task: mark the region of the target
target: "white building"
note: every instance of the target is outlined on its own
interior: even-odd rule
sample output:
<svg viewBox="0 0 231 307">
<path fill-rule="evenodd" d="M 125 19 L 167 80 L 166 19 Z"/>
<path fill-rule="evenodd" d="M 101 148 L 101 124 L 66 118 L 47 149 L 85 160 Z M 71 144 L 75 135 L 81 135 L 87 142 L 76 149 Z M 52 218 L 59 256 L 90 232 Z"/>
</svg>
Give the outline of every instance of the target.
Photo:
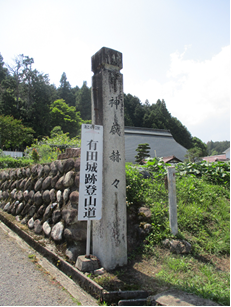
<svg viewBox="0 0 231 307">
<path fill-rule="evenodd" d="M 223 152 L 226 156 L 226 159 L 230 159 L 230 148 L 229 148 Z"/>
</svg>

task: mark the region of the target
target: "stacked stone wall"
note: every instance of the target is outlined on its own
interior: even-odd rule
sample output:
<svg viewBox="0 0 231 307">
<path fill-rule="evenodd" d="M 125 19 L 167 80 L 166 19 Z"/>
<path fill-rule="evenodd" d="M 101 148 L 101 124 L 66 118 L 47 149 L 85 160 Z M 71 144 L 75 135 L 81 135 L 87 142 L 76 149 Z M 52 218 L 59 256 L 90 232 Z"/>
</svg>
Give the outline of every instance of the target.
<svg viewBox="0 0 231 307">
<path fill-rule="evenodd" d="M 86 251 L 87 222 L 78 220 L 79 181 L 80 169 L 80 148 L 70 148 L 63 154 L 58 156 L 58 160 L 51 163 L 43 164 L 37 164 L 29 167 L 14 169 L 9 169 L 0 171 L 0 209 L 15 217 L 16 221 L 27 226 L 36 236 L 40 235 L 47 247 L 52 240 L 58 246 L 65 246 L 65 250 L 62 249 L 62 253 L 65 252 L 65 256 L 72 262 L 76 261 L 78 255 L 83 255 Z M 150 210 L 144 207 L 138 208 L 134 207 L 128 208 L 127 223 L 128 227 L 127 232 L 128 253 L 132 253 L 135 248 L 141 244 L 150 230 Z"/>
<path fill-rule="evenodd" d="M 68 249 L 72 250 L 70 258 L 75 261 L 78 255 L 85 253 L 86 232 L 87 226 L 85 221 L 78 221 L 79 178 L 80 166 L 80 157 L 58 160 L 48 164 L 38 164 L 25 168 L 2 170 L 0 173 L 0 208 L 4 211 L 14 216 L 17 221 L 28 226 L 35 234 L 42 235 L 54 241 L 55 243 L 66 242 L 67 249 L 66 253 L 68 257 Z"/>
</svg>

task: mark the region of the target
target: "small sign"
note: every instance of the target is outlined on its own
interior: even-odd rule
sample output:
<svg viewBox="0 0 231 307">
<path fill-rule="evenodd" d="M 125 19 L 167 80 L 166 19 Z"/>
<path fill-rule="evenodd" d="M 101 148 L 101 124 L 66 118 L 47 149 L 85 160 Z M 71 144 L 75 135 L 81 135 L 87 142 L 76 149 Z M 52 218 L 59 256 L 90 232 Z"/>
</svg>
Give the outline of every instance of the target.
<svg viewBox="0 0 231 307">
<path fill-rule="evenodd" d="M 78 220 L 101 220 L 102 200 L 102 169 L 103 147 L 103 126 L 97 125 L 86 124 L 82 124 L 81 139 L 81 153 L 80 174 L 79 195 L 78 216 Z"/>
</svg>

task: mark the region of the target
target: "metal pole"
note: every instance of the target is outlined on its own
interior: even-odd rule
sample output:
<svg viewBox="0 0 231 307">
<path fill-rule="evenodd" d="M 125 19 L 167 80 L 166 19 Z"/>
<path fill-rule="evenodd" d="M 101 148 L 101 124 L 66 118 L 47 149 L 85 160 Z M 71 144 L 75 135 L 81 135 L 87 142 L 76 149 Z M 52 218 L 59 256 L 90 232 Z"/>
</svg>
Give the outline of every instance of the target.
<svg viewBox="0 0 231 307">
<path fill-rule="evenodd" d="M 91 237 L 90 239 L 91 231 L 91 220 L 87 220 L 87 234 L 86 249 L 86 256 L 89 256 L 90 254 L 90 243 L 91 239 L 90 241 Z"/>
</svg>

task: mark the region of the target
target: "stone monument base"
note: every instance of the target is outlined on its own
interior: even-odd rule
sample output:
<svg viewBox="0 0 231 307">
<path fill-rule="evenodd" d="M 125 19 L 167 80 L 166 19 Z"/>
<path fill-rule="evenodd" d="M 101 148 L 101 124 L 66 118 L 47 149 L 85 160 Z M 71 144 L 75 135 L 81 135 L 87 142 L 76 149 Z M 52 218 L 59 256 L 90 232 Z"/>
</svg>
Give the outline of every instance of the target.
<svg viewBox="0 0 231 307">
<path fill-rule="evenodd" d="M 97 257 L 96 257 L 92 255 L 87 256 L 83 255 L 79 256 L 78 257 L 75 266 L 77 269 L 83 272 L 90 272 L 96 270 L 100 268 L 100 263 Z"/>
</svg>

